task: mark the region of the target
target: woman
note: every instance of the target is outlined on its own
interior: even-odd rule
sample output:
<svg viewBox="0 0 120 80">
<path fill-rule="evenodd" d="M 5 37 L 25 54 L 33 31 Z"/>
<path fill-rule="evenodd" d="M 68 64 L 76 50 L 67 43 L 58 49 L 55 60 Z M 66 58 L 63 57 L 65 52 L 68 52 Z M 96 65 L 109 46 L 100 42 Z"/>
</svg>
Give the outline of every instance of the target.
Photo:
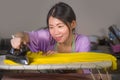
<svg viewBox="0 0 120 80">
<path fill-rule="evenodd" d="M 73 10 L 68 4 L 62 2 L 58 2 L 60 3 L 55 4 L 50 10 L 47 16 L 47 28 L 34 31 L 30 32 L 22 32 L 15 34 L 13 39 L 11 39 L 11 43 L 13 48 L 18 49 L 20 49 L 21 44 L 27 45 L 33 53 L 34 52 L 43 51 L 46 55 L 55 53 L 60 52 L 58 53 L 80 52 L 86 52 L 90 50 L 90 43 L 89 39 L 85 36 L 80 34 L 75 33 L 76 22 L 76 18 L 75 14 Z"/>
<path fill-rule="evenodd" d="M 76 22 L 76 18 L 75 14 L 73 10 L 69 5 L 62 2 L 55 4 L 50 10 L 47 16 L 47 28 L 41 29 L 35 31 L 29 32 L 22 32 L 15 34 L 13 39 L 11 39 L 11 43 L 13 48 L 18 49 L 22 48 L 21 47 L 21 44 L 27 45 L 32 52 L 36 52 L 41 51 L 46 55 L 49 55 L 55 53 L 62 53 L 79 52 L 86 52 L 90 50 L 90 42 L 88 38 L 88 37 L 85 36 L 80 34 L 75 33 Z M 78 70 L 79 73 L 83 73 L 82 70 Z M 67 71 L 62 71 L 65 72 Z"/>
</svg>

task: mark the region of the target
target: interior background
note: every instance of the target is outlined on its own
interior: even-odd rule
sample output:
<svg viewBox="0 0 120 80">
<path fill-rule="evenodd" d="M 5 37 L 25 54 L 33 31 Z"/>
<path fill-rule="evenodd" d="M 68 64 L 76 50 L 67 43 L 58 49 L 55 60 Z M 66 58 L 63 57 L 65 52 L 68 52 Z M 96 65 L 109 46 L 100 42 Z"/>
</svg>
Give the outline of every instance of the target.
<svg viewBox="0 0 120 80">
<path fill-rule="evenodd" d="M 11 35 L 17 32 L 22 31 L 31 31 L 37 29 L 41 27 L 45 27 L 46 25 L 46 16 L 50 8 L 57 2 L 62 1 L 68 3 L 74 10 L 76 14 L 77 18 L 77 32 L 82 34 L 89 35 L 94 35 L 103 36 L 108 34 L 108 27 L 113 24 L 116 24 L 119 28 L 120 24 L 120 0 L 0 0 L 0 38 L 12 37 L 11 36 Z"/>
</svg>

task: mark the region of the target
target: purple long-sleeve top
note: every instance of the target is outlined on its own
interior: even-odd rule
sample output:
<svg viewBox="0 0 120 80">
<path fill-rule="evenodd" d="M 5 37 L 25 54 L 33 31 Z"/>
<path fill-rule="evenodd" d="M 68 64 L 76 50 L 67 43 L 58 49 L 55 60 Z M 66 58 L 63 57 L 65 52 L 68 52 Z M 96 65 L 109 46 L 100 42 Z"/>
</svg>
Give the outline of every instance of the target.
<svg viewBox="0 0 120 80">
<path fill-rule="evenodd" d="M 50 50 L 55 50 L 56 41 L 54 40 L 50 34 L 48 29 L 42 29 L 34 31 L 27 33 L 29 34 L 29 38 L 30 42 L 29 42 L 28 46 L 32 52 L 36 52 L 41 51 L 46 52 Z M 75 40 L 74 44 L 75 48 L 74 46 L 74 51 L 72 52 L 88 52 L 90 49 L 90 42 L 87 36 L 79 34 L 75 34 L 75 37 L 76 35 L 74 42 Z"/>
</svg>

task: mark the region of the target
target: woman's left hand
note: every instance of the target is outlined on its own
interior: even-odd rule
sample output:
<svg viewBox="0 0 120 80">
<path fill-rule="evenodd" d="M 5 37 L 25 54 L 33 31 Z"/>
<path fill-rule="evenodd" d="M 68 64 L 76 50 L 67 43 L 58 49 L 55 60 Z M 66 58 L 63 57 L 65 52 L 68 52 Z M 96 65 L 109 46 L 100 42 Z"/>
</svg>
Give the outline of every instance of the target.
<svg viewBox="0 0 120 80">
<path fill-rule="evenodd" d="M 54 51 L 50 50 L 45 53 L 43 54 L 47 56 L 50 55 L 58 53 L 56 52 L 58 51 Z"/>
</svg>

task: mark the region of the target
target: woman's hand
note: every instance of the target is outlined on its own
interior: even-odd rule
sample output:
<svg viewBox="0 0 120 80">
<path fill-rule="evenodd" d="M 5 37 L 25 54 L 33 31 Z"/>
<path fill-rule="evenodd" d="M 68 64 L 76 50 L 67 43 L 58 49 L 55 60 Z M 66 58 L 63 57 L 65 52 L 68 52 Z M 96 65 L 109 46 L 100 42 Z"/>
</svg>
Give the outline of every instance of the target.
<svg viewBox="0 0 120 80">
<path fill-rule="evenodd" d="M 15 37 L 11 39 L 11 44 L 14 49 L 20 49 L 21 43 L 22 45 L 22 41 L 21 37 Z"/>
<path fill-rule="evenodd" d="M 23 32 L 20 32 L 16 33 L 13 37 L 12 35 L 11 43 L 12 47 L 16 49 L 20 49 L 22 44 L 27 45 L 27 44 L 29 41 L 29 37 L 28 33 Z"/>
<path fill-rule="evenodd" d="M 57 52 L 58 51 L 54 51 L 51 50 L 47 51 L 47 52 L 42 55 L 44 55 L 48 56 L 49 55 L 56 54 Z"/>
</svg>

